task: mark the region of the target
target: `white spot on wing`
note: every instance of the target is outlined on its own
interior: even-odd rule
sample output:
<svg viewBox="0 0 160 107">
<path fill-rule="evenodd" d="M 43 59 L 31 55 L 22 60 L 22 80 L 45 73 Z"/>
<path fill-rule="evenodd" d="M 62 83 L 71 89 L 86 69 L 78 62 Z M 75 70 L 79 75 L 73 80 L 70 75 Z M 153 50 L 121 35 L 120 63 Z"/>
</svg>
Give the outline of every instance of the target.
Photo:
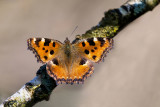
<svg viewBox="0 0 160 107">
<path fill-rule="evenodd" d="M 88 65 L 89 61 L 85 61 L 87 62 L 86 63 L 82 65 Z"/>
<path fill-rule="evenodd" d="M 36 38 L 33 38 L 34 43 L 36 40 Z"/>
<path fill-rule="evenodd" d="M 50 61 L 50 64 L 54 66 L 56 65 L 52 62 L 54 61 Z"/>
<path fill-rule="evenodd" d="M 97 38 L 93 37 L 95 38 L 92 40 L 97 41 Z"/>
<path fill-rule="evenodd" d="M 104 41 L 106 41 L 106 38 L 103 38 Z"/>
<path fill-rule="evenodd" d="M 41 41 L 44 42 L 45 42 L 45 39 L 43 37 Z"/>
</svg>

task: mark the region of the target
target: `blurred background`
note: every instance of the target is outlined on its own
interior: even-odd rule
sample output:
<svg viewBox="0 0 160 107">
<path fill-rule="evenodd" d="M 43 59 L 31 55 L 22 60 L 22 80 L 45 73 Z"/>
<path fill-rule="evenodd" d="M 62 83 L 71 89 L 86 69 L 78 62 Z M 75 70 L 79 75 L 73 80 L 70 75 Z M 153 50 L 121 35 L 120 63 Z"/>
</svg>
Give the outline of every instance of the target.
<svg viewBox="0 0 160 107">
<path fill-rule="evenodd" d="M 151 12 L 149 12 L 139 18 L 130 24 L 114 38 L 114 47 L 110 52 L 105 59 L 105 62 L 95 65 L 95 73 L 85 81 L 85 84 L 77 85 L 67 85 L 63 84 L 56 87 L 51 96 L 49 101 L 43 101 L 35 105 L 35 107 L 108 107 L 160 107 L 160 41 L 160 4 Z M 36 62 L 36 59 L 31 51 L 27 51 L 27 44 L 26 40 L 31 37 L 43 37 L 55 39 L 63 42 L 67 36 L 72 42 L 77 34 L 82 34 L 100 21 L 103 16 L 103 13 L 109 9 L 121 7 L 119 6 L 127 1 L 125 0 L 56 0 L 0 0 L 0 103 L 20 89 L 24 84 L 34 78 L 36 74 L 36 72 L 42 64 Z M 73 36 L 70 36 L 72 31 L 74 30 L 77 25 L 78 29 L 74 32 Z"/>
</svg>

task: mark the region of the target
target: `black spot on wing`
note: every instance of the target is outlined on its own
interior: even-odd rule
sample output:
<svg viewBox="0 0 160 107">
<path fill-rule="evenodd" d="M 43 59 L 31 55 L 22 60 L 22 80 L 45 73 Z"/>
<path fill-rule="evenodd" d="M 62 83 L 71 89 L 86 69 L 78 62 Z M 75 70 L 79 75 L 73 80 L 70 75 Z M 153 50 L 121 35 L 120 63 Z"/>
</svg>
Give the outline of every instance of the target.
<svg viewBox="0 0 160 107">
<path fill-rule="evenodd" d="M 82 41 L 82 46 L 85 47 L 85 43 L 83 42 Z"/>
<path fill-rule="evenodd" d="M 105 43 L 105 39 L 104 41 L 103 38 L 99 37 L 97 38 L 99 42 L 101 42 L 100 46 L 102 47 Z"/>
<path fill-rule="evenodd" d="M 89 54 L 89 51 L 87 49 L 83 52 L 85 52 L 85 54 Z"/>
<path fill-rule="evenodd" d="M 54 50 L 51 50 L 50 53 L 52 56 L 54 54 Z"/>
<path fill-rule="evenodd" d="M 55 42 L 53 42 L 53 47 L 55 47 Z"/>
<path fill-rule="evenodd" d="M 95 60 L 97 56 L 93 55 L 92 58 Z"/>
<path fill-rule="evenodd" d="M 89 38 L 88 40 L 87 38 L 87 42 L 88 42 L 90 46 L 95 46 L 95 41 L 94 43 L 93 38 Z"/>
<path fill-rule="evenodd" d="M 78 64 L 80 65 L 84 65 L 85 64 L 87 60 L 85 59 L 81 59 L 80 63 Z"/>
<path fill-rule="evenodd" d="M 44 56 L 45 60 L 47 60 L 49 58 L 46 56 Z"/>
<path fill-rule="evenodd" d="M 42 49 L 43 50 L 45 50 L 44 46 Z"/>
<path fill-rule="evenodd" d="M 51 39 L 49 39 L 45 38 L 44 46 L 49 46 L 49 44 L 51 41 Z"/>
<path fill-rule="evenodd" d="M 36 38 L 35 44 L 39 47 L 39 43 L 41 40 L 41 38 Z"/>
<path fill-rule="evenodd" d="M 94 47 L 95 50 L 97 50 L 97 47 Z"/>
<path fill-rule="evenodd" d="M 44 52 L 47 53 L 49 51 L 47 50 Z"/>
<path fill-rule="evenodd" d="M 95 52 L 92 48 L 91 52 Z"/>
<path fill-rule="evenodd" d="M 53 59 L 53 63 L 56 65 L 59 65 L 58 61 L 55 57 L 55 59 Z"/>
</svg>

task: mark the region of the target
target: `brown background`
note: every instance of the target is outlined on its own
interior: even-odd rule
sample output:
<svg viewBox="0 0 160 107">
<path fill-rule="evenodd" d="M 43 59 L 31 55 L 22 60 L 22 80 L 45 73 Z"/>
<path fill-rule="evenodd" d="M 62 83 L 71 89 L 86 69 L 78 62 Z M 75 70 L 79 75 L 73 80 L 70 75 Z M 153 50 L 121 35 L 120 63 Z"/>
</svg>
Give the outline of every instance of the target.
<svg viewBox="0 0 160 107">
<path fill-rule="evenodd" d="M 95 67 L 95 72 L 92 77 L 87 79 L 83 85 L 67 85 L 63 84 L 58 86 L 53 92 L 49 102 L 44 101 L 34 106 L 37 107 L 111 107 L 160 107 L 160 41 L 160 4 L 151 12 L 149 12 L 138 19 L 129 25 L 115 37 L 114 49 L 111 50 L 104 63 L 96 64 Z M 74 40 L 74 35 L 81 34 L 99 22 L 103 15 L 103 12 L 109 9 L 118 7 L 127 0 L 0 0 L 0 102 L 1 102 L 21 88 L 25 83 L 35 77 L 36 72 L 42 64 L 38 64 L 32 52 L 27 50 L 26 40 L 30 37 L 46 37 L 64 41 L 67 36 L 70 40 Z M 70 38 L 71 33 L 78 24 L 78 28 Z"/>
</svg>

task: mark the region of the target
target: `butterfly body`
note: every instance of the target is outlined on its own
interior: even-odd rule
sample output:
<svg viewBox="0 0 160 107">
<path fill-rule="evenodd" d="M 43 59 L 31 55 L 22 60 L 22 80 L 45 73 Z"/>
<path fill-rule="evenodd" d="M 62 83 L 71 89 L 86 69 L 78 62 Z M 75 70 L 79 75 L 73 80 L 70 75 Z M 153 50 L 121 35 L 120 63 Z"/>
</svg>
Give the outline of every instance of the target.
<svg viewBox="0 0 160 107">
<path fill-rule="evenodd" d="M 111 49 L 112 45 L 112 39 L 109 39 L 100 37 L 98 38 L 92 38 L 77 40 L 71 43 L 70 42 L 67 37 L 63 44 L 62 43 L 56 40 L 49 39 L 45 38 L 32 38 L 28 39 L 28 48 L 34 52 L 39 62 L 46 63 L 47 66 L 46 67 L 48 74 L 52 77 L 58 82 L 56 83 L 60 83 L 64 82 L 68 84 L 79 83 L 83 83 L 84 80 L 93 73 L 94 68 L 93 67 L 93 63 L 100 62 L 109 50 Z"/>
</svg>

